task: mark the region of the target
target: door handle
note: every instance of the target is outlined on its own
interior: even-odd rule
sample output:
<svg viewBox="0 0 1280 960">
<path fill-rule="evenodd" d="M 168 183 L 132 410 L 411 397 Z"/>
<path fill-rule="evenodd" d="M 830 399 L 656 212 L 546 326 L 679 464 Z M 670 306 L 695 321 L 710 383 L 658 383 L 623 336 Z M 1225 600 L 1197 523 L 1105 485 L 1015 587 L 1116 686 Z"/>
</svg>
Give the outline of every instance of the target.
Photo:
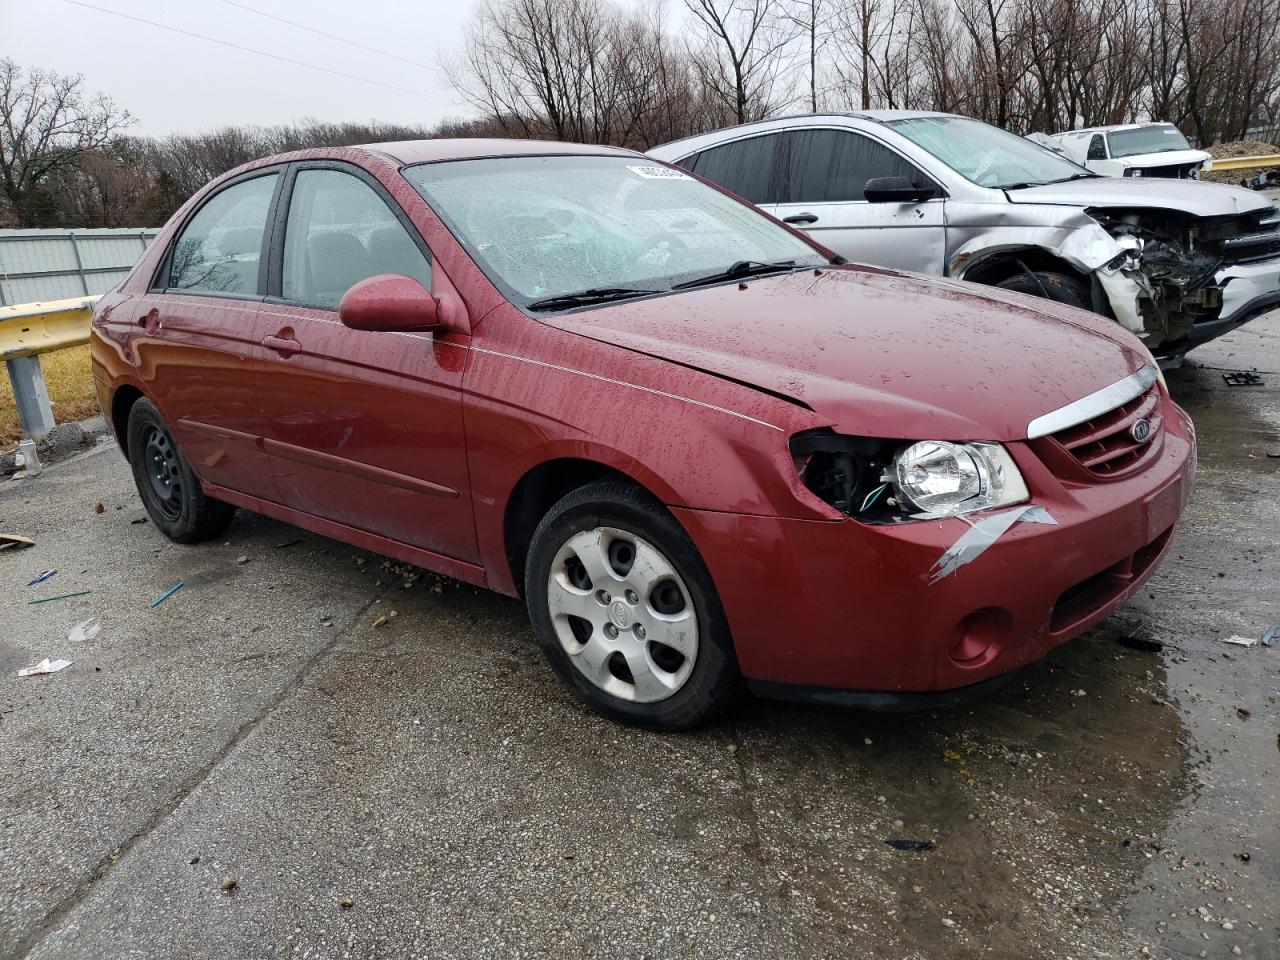
<svg viewBox="0 0 1280 960">
<path fill-rule="evenodd" d="M 154 308 L 137 320 L 138 326 L 142 327 L 149 333 L 153 333 L 161 327 L 160 315 L 158 309 Z"/>
<path fill-rule="evenodd" d="M 811 224 L 818 221 L 818 216 L 809 212 L 803 212 L 782 218 L 784 223 L 793 224 Z"/>
<path fill-rule="evenodd" d="M 301 351 L 301 345 L 299 341 L 290 337 L 272 336 L 266 336 L 261 340 L 262 345 L 278 352 L 283 356 L 287 357 Z"/>
</svg>

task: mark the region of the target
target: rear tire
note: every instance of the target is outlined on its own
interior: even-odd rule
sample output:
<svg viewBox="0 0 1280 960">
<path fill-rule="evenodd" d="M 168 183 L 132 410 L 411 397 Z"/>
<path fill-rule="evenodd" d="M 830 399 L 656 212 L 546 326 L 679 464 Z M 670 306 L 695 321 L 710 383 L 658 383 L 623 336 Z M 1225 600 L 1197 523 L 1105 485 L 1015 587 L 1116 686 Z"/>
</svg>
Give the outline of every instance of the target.
<svg viewBox="0 0 1280 960">
<path fill-rule="evenodd" d="M 179 450 L 170 430 L 153 404 L 144 398 L 136 401 L 129 412 L 126 448 L 137 488 L 149 517 L 158 529 L 175 542 L 190 544 L 217 537 L 225 531 L 234 517 L 235 507 L 207 496 L 202 490 L 198 479 Z"/>
<path fill-rule="evenodd" d="M 1042 298 L 1092 311 L 1091 295 L 1088 286 L 1078 278 L 1057 272 L 1037 271 L 1030 274 L 1024 272 L 1017 274 L 998 283 L 997 287 Z"/>
<path fill-rule="evenodd" d="M 533 533 L 525 573 L 525 594 L 537 641 L 554 669 L 584 699 L 609 716 L 625 722 L 674 729 L 703 725 L 721 713 L 740 691 L 742 682 L 723 610 L 709 573 L 687 534 L 659 501 L 636 487 L 618 481 L 600 481 L 571 492 L 552 507 Z"/>
</svg>

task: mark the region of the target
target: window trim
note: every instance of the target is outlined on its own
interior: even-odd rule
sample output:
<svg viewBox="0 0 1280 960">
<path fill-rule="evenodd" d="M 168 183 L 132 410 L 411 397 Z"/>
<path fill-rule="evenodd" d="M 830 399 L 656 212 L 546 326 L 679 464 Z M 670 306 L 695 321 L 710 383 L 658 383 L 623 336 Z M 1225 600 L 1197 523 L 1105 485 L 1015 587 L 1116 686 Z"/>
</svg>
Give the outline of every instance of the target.
<svg viewBox="0 0 1280 960">
<path fill-rule="evenodd" d="M 248 171 L 225 182 L 209 192 L 183 220 L 174 234 L 152 277 L 147 293 L 171 295 L 204 297 L 244 301 L 262 302 L 265 298 L 268 262 L 277 211 L 285 181 L 287 165 L 277 164 Z M 259 267 L 256 293 L 249 294 L 171 287 L 169 283 L 173 255 L 177 244 L 193 221 L 208 204 L 227 190 L 246 182 L 268 175 L 278 176 L 268 208 L 263 227 L 263 237 L 259 252 Z"/>
<path fill-rule="evenodd" d="M 292 203 L 297 174 L 309 170 L 331 170 L 351 175 L 373 189 L 374 193 L 385 203 L 424 257 L 434 277 L 434 257 L 430 248 L 416 226 L 383 183 L 369 171 L 349 161 L 319 159 L 291 162 L 287 166 L 279 203 L 273 212 L 274 218 L 271 227 L 264 302 L 315 310 L 336 314 L 338 309 L 328 304 L 319 304 L 284 297 L 282 284 L 284 251 L 289 211 Z"/>
<path fill-rule="evenodd" d="M 781 166 L 779 160 L 784 151 L 785 134 L 790 133 L 790 128 L 773 130 L 755 131 L 734 138 L 722 140 L 694 151 L 672 162 L 674 165 L 683 167 L 684 163 L 691 158 L 698 157 L 710 151 L 749 140 L 775 136 L 777 142 L 774 145 L 772 161 L 773 170 L 768 180 L 767 195 L 765 199 L 757 201 L 744 197 L 729 187 L 710 179 L 695 169 L 685 168 L 718 187 L 755 206 L 771 205 L 779 203 Z"/>
<path fill-rule="evenodd" d="M 777 185 L 777 196 L 782 197 L 790 188 L 790 157 L 791 145 L 790 134 L 814 131 L 827 130 L 863 137 L 884 148 L 915 170 L 937 191 L 937 195 L 921 202 L 928 203 L 948 200 L 949 194 L 944 185 L 926 171 L 915 161 L 889 143 L 867 131 L 844 125 L 831 124 L 786 127 L 782 132 L 788 135 L 783 152 L 785 163 L 778 168 L 785 166 L 785 185 L 780 175 Z M 827 206 L 857 204 L 871 204 L 865 197 L 861 199 L 809 201 L 784 199 L 772 201 L 775 206 L 807 206 L 818 205 Z"/>
</svg>

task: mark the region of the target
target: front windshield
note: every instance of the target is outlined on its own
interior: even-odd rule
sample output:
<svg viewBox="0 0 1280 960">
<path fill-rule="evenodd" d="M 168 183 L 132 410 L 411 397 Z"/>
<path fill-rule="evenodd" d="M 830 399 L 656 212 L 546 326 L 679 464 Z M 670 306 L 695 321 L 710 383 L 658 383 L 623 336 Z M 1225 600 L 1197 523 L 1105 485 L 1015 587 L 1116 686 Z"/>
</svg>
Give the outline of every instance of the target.
<svg viewBox="0 0 1280 960">
<path fill-rule="evenodd" d="M 1111 157 L 1127 157 L 1145 154 L 1176 151 L 1190 149 L 1190 144 L 1182 133 L 1172 124 L 1161 124 L 1120 131 L 1112 131 L 1108 133 Z"/>
<path fill-rule="evenodd" d="M 794 261 L 797 267 L 825 264 L 827 259 L 810 245 L 746 205 L 674 169 L 638 157 L 573 155 L 507 157 L 419 164 L 403 172 L 477 262 L 513 301 L 524 304 L 593 289 L 624 287 L 663 292 L 680 282 L 722 271 L 741 261 L 777 262 Z"/>
<path fill-rule="evenodd" d="M 1087 170 L 1056 153 L 1008 131 L 973 119 L 944 116 L 932 116 L 889 121 L 887 125 L 969 180 L 983 187 L 1010 189 L 1056 182 L 1089 175 Z"/>
</svg>

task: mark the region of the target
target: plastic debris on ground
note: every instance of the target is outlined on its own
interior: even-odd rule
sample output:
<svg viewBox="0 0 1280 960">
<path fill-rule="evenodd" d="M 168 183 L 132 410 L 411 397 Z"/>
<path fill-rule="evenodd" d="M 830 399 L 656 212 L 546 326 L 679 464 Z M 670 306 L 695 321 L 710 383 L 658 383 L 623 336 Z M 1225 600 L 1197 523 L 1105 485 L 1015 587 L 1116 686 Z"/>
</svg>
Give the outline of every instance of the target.
<svg viewBox="0 0 1280 960">
<path fill-rule="evenodd" d="M 28 601 L 29 604 L 41 604 L 54 601 L 82 596 L 92 593 L 92 590 L 82 590 L 48 597 L 35 599 Z"/>
<path fill-rule="evenodd" d="M 34 539 L 18 534 L 0 533 L 0 551 L 11 549 L 21 549 L 33 546 L 35 543 Z"/>
<path fill-rule="evenodd" d="M 100 631 L 100 624 L 97 617 L 92 617 L 75 625 L 68 634 L 68 640 L 74 642 L 80 642 L 90 640 L 96 637 Z"/>
<path fill-rule="evenodd" d="M 891 847 L 900 851 L 917 852 L 929 851 L 935 849 L 935 845 L 932 841 L 922 840 L 896 839 L 886 839 L 884 842 Z"/>
<path fill-rule="evenodd" d="M 1259 638 L 1259 642 L 1265 646 L 1271 646 L 1273 642 L 1280 638 L 1280 625 L 1271 625 L 1263 632 Z"/>
<path fill-rule="evenodd" d="M 174 585 L 150 603 L 149 607 L 153 608 L 159 605 L 168 599 L 185 585 L 180 581 Z"/>
<path fill-rule="evenodd" d="M 60 659 L 56 660 L 52 660 L 45 658 L 39 663 L 32 667 L 19 669 L 17 673 L 19 677 L 24 677 L 58 672 L 71 665 L 70 661 Z"/>
<path fill-rule="evenodd" d="M 1264 379 L 1258 374 L 1251 371 L 1231 371 L 1223 373 L 1223 379 L 1228 386 L 1260 386 L 1264 385 Z"/>
<path fill-rule="evenodd" d="M 1130 627 L 1120 627 L 1124 631 L 1115 637 L 1116 642 L 1124 646 L 1144 652 L 1158 652 L 1163 650 L 1164 644 L 1160 641 L 1146 635 L 1144 629 L 1146 625 L 1145 621 L 1140 620 L 1137 624 Z"/>
<path fill-rule="evenodd" d="M 57 573 L 56 569 L 48 569 L 39 574 L 27 583 L 27 586 L 30 586 L 42 583 L 52 578 Z"/>
</svg>

